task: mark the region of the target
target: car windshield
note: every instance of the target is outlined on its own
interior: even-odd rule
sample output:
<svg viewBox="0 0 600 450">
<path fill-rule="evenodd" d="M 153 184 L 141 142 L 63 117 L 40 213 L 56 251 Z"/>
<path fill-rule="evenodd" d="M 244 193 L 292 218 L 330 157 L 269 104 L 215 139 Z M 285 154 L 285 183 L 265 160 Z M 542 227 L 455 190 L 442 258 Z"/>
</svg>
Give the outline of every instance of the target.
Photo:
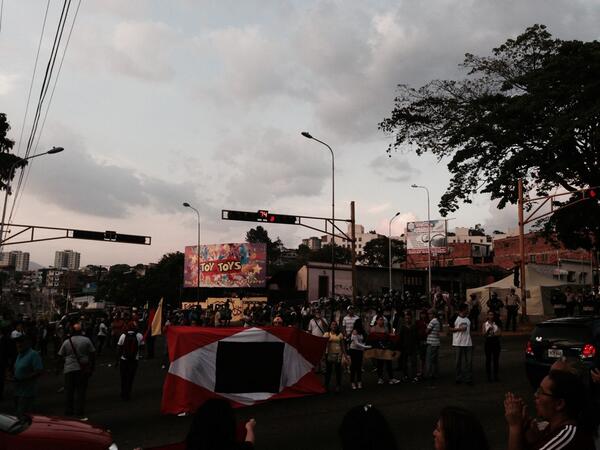
<svg viewBox="0 0 600 450">
<path fill-rule="evenodd" d="M 558 343 L 563 342 L 591 342 L 592 338 L 592 333 L 590 329 L 584 326 L 564 325 L 553 324 L 551 325 L 541 325 L 537 327 L 534 333 L 535 338 L 541 338 L 544 340 Z"/>
<path fill-rule="evenodd" d="M 29 426 L 30 422 L 28 418 L 22 418 L 20 419 L 14 416 L 5 414 L 0 414 L 0 431 L 15 434 L 19 433 Z"/>
</svg>

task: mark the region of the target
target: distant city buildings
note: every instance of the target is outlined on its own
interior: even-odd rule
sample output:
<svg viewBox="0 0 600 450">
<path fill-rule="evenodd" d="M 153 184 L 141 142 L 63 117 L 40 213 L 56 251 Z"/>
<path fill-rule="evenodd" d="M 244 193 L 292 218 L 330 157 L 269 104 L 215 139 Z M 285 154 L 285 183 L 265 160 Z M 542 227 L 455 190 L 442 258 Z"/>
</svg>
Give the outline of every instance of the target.
<svg viewBox="0 0 600 450">
<path fill-rule="evenodd" d="M 317 237 L 311 237 L 306 239 L 302 239 L 302 244 L 307 246 L 310 250 L 317 250 L 321 249 L 322 245 L 321 238 Z"/>
<path fill-rule="evenodd" d="M 379 234 L 374 231 L 370 231 L 366 233 L 364 226 L 359 224 L 355 224 L 356 252 L 357 255 L 362 255 L 364 252 L 364 248 L 368 242 L 384 236 Z M 349 241 L 336 238 L 336 246 L 338 246 L 350 249 L 352 244 Z M 321 241 L 322 245 L 326 245 L 331 244 L 331 236 L 327 235 L 321 237 Z M 351 237 L 352 228 L 351 224 L 349 224 L 347 230 L 347 235 Z"/>
<path fill-rule="evenodd" d="M 11 267 L 17 272 L 27 272 L 29 269 L 30 256 L 29 252 L 15 251 L 7 252 L 0 253 L 0 268 L 7 268 Z"/>
<path fill-rule="evenodd" d="M 72 250 L 64 250 L 62 251 L 56 251 L 55 254 L 54 264 L 54 268 L 59 269 L 78 270 L 80 266 L 80 253 L 76 252 Z"/>
</svg>

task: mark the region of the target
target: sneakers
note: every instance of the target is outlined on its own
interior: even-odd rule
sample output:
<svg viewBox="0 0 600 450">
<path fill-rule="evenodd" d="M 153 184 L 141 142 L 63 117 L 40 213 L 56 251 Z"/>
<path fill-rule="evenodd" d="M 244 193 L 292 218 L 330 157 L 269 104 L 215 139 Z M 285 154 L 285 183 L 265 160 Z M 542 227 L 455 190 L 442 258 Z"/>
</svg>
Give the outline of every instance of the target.
<svg viewBox="0 0 600 450">
<path fill-rule="evenodd" d="M 389 380 L 389 384 L 392 385 L 394 385 L 400 383 L 400 380 L 396 379 L 397 378 L 393 378 Z"/>
<path fill-rule="evenodd" d="M 360 389 L 362 389 L 363 385 L 362 387 L 362 382 L 358 382 L 357 384 L 357 388 Z"/>
<path fill-rule="evenodd" d="M 356 390 L 357 388 L 357 387 L 356 383 L 351 383 L 351 388 L 352 390 Z"/>
<path fill-rule="evenodd" d="M 384 384 L 384 380 L 381 378 L 379 378 L 377 383 L 378 385 L 382 385 Z"/>
</svg>

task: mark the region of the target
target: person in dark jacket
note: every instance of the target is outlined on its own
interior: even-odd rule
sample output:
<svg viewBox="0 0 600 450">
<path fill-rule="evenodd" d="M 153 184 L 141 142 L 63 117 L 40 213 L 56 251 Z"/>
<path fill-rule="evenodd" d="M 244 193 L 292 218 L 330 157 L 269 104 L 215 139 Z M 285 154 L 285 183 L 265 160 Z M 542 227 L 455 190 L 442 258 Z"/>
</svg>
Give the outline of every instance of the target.
<svg viewBox="0 0 600 450">
<path fill-rule="evenodd" d="M 402 381 L 411 381 L 415 382 L 419 380 L 416 376 L 417 366 L 417 359 L 419 343 L 419 337 L 417 328 L 413 321 L 412 311 L 407 310 L 404 314 L 404 321 L 400 327 L 399 333 L 400 362 L 400 366 L 402 373 Z"/>
</svg>

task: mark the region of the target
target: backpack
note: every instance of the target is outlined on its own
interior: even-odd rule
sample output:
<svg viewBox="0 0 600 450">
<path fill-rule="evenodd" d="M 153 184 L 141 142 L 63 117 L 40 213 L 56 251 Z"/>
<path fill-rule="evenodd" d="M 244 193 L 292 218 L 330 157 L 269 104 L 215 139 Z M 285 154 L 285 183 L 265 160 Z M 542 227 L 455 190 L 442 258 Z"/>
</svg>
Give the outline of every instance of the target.
<svg viewBox="0 0 600 450">
<path fill-rule="evenodd" d="M 122 350 L 122 356 L 127 360 L 136 360 L 137 358 L 139 346 L 137 337 L 135 332 L 127 332 L 123 343 Z"/>
</svg>

